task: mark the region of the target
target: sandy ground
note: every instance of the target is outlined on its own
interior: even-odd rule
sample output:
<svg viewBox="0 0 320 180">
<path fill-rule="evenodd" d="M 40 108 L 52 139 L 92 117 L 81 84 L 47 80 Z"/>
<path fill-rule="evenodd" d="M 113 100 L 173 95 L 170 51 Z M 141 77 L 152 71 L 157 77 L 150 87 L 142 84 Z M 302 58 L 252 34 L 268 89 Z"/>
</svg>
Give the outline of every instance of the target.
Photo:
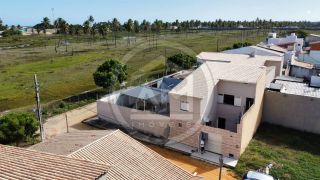
<svg viewBox="0 0 320 180">
<path fill-rule="evenodd" d="M 219 167 L 199 160 L 194 159 L 189 156 L 164 148 L 154 145 L 148 144 L 144 144 L 163 156 L 173 163 L 177 165 L 183 169 L 191 173 L 196 173 L 201 176 L 208 180 L 213 179 L 218 179 L 219 175 Z M 232 180 L 236 179 L 231 171 L 223 167 L 222 174 L 222 179 L 225 180 Z"/>
<path fill-rule="evenodd" d="M 85 130 L 92 130 L 97 128 L 89 126 L 80 122 L 84 120 L 88 119 L 97 115 L 96 102 L 91 104 L 87 105 L 77 109 L 70 111 L 66 113 L 49 118 L 44 125 L 46 138 L 48 139 L 60 134 L 67 132 L 66 115 L 67 115 L 69 131 L 70 132 Z M 186 155 L 154 145 L 143 143 L 147 146 L 160 154 L 166 158 L 173 163 L 177 165 L 183 169 L 191 173 L 196 173 L 199 175 L 204 177 L 209 180 L 214 179 L 218 179 L 219 173 L 219 167 L 211 164 L 194 159 Z M 222 180 L 233 180 L 237 178 L 234 178 L 232 173 L 228 171 L 225 167 L 222 172 Z"/>
<path fill-rule="evenodd" d="M 95 128 L 81 123 L 83 120 L 88 119 L 97 115 L 97 112 L 96 103 L 92 103 L 77 109 L 73 110 L 63 114 L 52 117 L 46 120 L 46 122 L 44 125 L 46 139 L 52 138 L 53 137 L 59 134 L 65 133 L 67 132 L 67 128 L 66 115 L 67 115 L 69 131 L 70 132 L 78 131 L 83 130 L 88 130 L 97 129 Z"/>
</svg>

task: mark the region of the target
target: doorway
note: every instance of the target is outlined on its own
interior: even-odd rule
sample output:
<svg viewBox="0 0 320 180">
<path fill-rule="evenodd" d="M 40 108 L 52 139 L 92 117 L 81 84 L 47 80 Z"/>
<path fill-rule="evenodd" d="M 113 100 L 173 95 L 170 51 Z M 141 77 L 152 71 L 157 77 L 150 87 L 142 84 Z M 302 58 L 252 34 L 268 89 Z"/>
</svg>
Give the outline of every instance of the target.
<svg viewBox="0 0 320 180">
<path fill-rule="evenodd" d="M 249 110 L 250 108 L 254 103 L 254 99 L 252 98 L 246 98 L 246 104 L 245 111 Z"/>
<path fill-rule="evenodd" d="M 226 127 L 226 119 L 224 118 L 219 117 L 218 120 L 218 128 L 223 129 L 227 128 Z"/>
</svg>

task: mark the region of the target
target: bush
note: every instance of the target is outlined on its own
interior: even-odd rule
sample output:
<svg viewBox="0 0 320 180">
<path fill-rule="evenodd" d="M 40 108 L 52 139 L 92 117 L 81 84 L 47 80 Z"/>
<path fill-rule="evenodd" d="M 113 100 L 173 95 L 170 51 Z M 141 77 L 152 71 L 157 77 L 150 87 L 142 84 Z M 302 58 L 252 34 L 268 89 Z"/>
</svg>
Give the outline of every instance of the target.
<svg viewBox="0 0 320 180">
<path fill-rule="evenodd" d="M 3 37 L 7 37 L 11 36 L 20 35 L 22 34 L 21 31 L 9 29 L 9 30 L 4 31 L 2 34 Z"/>
<path fill-rule="evenodd" d="M 14 143 L 19 146 L 19 143 L 24 142 L 29 139 L 34 139 L 35 134 L 39 127 L 39 123 L 38 121 L 33 114 L 25 113 L 11 113 L 4 116 L 0 117 L 0 143 L 5 144 L 10 144 Z"/>
<path fill-rule="evenodd" d="M 167 60 L 172 63 L 173 63 L 178 66 L 184 69 L 189 69 L 193 67 L 197 63 L 196 58 L 186 54 L 179 53 L 179 54 L 174 55 L 168 58 Z"/>
<path fill-rule="evenodd" d="M 245 43 L 240 42 L 238 43 L 233 44 L 233 49 L 235 49 L 243 47 L 251 46 L 252 44 L 248 42 L 243 42 Z"/>
</svg>

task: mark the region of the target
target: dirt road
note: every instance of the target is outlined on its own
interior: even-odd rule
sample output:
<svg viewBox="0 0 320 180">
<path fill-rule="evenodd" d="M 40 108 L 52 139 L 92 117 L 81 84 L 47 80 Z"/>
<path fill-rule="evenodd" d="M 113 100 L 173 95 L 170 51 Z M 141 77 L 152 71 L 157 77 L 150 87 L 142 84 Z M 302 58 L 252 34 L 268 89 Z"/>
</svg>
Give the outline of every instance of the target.
<svg viewBox="0 0 320 180">
<path fill-rule="evenodd" d="M 67 114 L 69 132 L 97 129 L 82 123 L 82 121 L 88 119 L 97 115 L 96 102 L 91 104 L 87 105 L 77 109 L 70 111 L 64 114 L 58 115 L 48 119 L 44 125 L 46 138 L 51 138 L 57 135 L 67 132 L 66 119 L 65 114 Z M 219 168 L 214 165 L 194 159 L 190 157 L 177 152 L 172 151 L 158 146 L 144 143 L 146 145 L 166 158 L 173 163 L 177 165 L 183 169 L 191 173 L 195 173 L 195 172 L 199 175 L 204 177 L 209 180 L 214 179 L 218 179 L 219 173 Z M 224 168 L 222 172 L 222 180 L 234 180 L 235 178 L 233 177 L 231 172 Z"/>
</svg>

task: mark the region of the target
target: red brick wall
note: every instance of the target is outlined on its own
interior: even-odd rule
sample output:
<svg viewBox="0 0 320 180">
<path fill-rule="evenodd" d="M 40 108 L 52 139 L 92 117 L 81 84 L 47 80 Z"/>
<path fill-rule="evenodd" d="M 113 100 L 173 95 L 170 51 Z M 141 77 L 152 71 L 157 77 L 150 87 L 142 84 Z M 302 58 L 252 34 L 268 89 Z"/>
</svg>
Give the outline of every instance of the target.
<svg viewBox="0 0 320 180">
<path fill-rule="evenodd" d="M 311 44 L 310 45 L 310 50 L 320 50 L 320 41 L 319 43 Z"/>
</svg>

